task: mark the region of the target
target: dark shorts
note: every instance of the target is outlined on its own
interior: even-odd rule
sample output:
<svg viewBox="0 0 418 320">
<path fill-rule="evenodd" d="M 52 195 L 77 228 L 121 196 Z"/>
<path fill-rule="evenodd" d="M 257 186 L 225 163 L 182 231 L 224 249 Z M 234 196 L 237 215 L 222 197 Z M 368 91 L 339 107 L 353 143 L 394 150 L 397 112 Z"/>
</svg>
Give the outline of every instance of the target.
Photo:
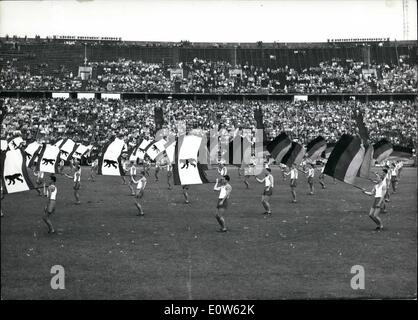
<svg viewBox="0 0 418 320">
<path fill-rule="evenodd" d="M 167 177 L 171 177 L 172 176 L 172 172 L 170 171 L 167 172 Z"/>
<path fill-rule="evenodd" d="M 295 188 L 297 185 L 297 180 L 296 179 L 292 179 L 290 182 L 290 187 Z"/>
<path fill-rule="evenodd" d="M 267 190 L 265 189 L 263 193 L 264 196 L 272 196 L 272 192 L 273 190 L 274 189 L 270 188 Z"/>
<path fill-rule="evenodd" d="M 188 185 L 184 185 L 182 186 L 183 190 L 188 190 L 189 188 L 189 186 Z"/>
<path fill-rule="evenodd" d="M 391 179 L 392 184 L 393 183 L 398 181 L 398 180 L 397 176 L 392 176 Z"/>
<path fill-rule="evenodd" d="M 313 177 L 308 177 L 308 182 L 309 184 L 313 184 L 314 180 L 313 181 Z"/>
<path fill-rule="evenodd" d="M 220 209 L 220 208 L 227 209 L 228 205 L 228 199 L 225 199 L 222 204 L 220 204 L 222 200 L 223 199 L 218 199 L 217 208 Z"/>
<path fill-rule="evenodd" d="M 56 201 L 54 200 L 50 200 L 47 205 L 46 209 L 46 213 L 48 214 L 52 214 L 55 210 L 56 205 Z"/>
<path fill-rule="evenodd" d="M 136 193 L 136 198 L 138 199 L 142 199 L 142 198 L 144 195 L 144 191 L 142 190 L 138 191 Z"/>
<path fill-rule="evenodd" d="M 73 187 L 74 190 L 79 190 L 81 185 L 80 183 L 75 183 Z"/>
<path fill-rule="evenodd" d="M 375 197 L 374 203 L 373 204 L 373 208 L 380 208 L 381 206 L 381 198 L 379 197 Z"/>
</svg>

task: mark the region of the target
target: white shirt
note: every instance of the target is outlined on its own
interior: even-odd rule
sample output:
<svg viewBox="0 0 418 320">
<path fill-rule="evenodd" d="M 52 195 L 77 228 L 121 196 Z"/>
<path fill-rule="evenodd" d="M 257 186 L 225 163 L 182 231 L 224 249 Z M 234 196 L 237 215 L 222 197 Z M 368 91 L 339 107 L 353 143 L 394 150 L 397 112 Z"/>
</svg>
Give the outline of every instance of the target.
<svg viewBox="0 0 418 320">
<path fill-rule="evenodd" d="M 80 182 L 81 178 L 81 170 L 80 170 L 74 173 L 74 182 Z"/>
<path fill-rule="evenodd" d="M 145 177 L 141 178 L 138 182 L 137 187 L 138 190 L 142 189 L 145 184 L 146 180 L 146 178 Z"/>
<path fill-rule="evenodd" d="M 270 174 L 267 176 L 263 179 L 266 189 L 267 188 L 271 188 L 269 187 L 273 188 L 274 186 L 274 179 L 272 175 Z"/>
<path fill-rule="evenodd" d="M 308 171 L 308 177 L 314 177 L 314 170 L 315 172 L 314 168 L 309 168 Z"/>
<path fill-rule="evenodd" d="M 135 166 L 133 164 L 130 168 L 130 174 L 131 176 L 136 175 L 136 171 L 137 171 Z"/>
<path fill-rule="evenodd" d="M 375 198 L 379 198 L 383 197 L 384 193 L 385 183 L 380 183 L 376 185 L 375 186 Z"/>
<path fill-rule="evenodd" d="M 50 193 L 50 200 L 56 200 L 57 190 L 57 188 L 54 184 L 54 191 L 50 192 L 48 188 L 48 190 Z"/>
<path fill-rule="evenodd" d="M 290 178 L 293 179 L 298 179 L 298 173 L 297 169 L 291 169 L 290 174 Z"/>
<path fill-rule="evenodd" d="M 228 192 L 229 189 L 229 195 L 232 188 L 229 184 L 217 188 L 218 191 L 220 188 L 219 199 L 223 199 L 227 196 Z M 229 196 L 228 197 L 229 199 Z"/>
</svg>

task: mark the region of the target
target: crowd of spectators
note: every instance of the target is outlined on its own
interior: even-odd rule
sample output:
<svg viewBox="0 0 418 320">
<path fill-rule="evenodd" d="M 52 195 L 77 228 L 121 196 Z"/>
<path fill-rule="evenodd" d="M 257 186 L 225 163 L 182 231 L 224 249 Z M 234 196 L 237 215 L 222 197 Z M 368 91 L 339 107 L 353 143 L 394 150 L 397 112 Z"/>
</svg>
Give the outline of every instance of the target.
<svg viewBox="0 0 418 320">
<path fill-rule="evenodd" d="M 14 65 L 13 61 L 5 63 L 0 73 L 0 90 L 55 90 L 109 92 L 156 92 L 221 93 L 294 93 L 306 94 L 353 93 L 372 93 L 417 92 L 417 85 L 418 67 L 401 62 L 397 65 L 379 64 L 368 65 L 350 60 L 338 61 L 325 61 L 316 66 L 298 70 L 286 66 L 282 68 L 252 66 L 247 63 L 240 65 L 232 65 L 228 62 L 222 61 L 207 61 L 196 58 L 192 61 L 172 66 L 161 64 L 151 64 L 123 59 L 117 61 L 89 62 L 88 66 L 92 67 L 92 78 L 83 81 L 75 72 L 69 72 L 63 65 L 62 72 L 58 71 L 53 74 L 49 74 L 27 66 L 19 69 Z M 171 73 L 172 69 L 181 70 L 182 75 Z"/>
<path fill-rule="evenodd" d="M 157 129 L 155 117 L 155 108 L 162 108 L 164 123 L 163 127 L 175 132 L 186 129 L 201 128 L 206 130 L 224 128 L 231 131 L 240 128 L 256 129 L 257 123 L 254 112 L 261 109 L 266 137 L 272 139 L 284 130 L 291 138 L 306 143 L 320 135 L 330 142 L 335 142 L 344 133 L 355 134 L 357 126 L 353 118 L 353 110 L 362 110 L 372 143 L 385 137 L 395 144 L 415 146 L 417 133 L 416 106 L 413 101 L 374 101 L 367 103 L 352 101 L 347 103 L 335 102 L 288 101 L 272 102 L 249 101 L 245 103 L 230 101 L 218 101 L 162 100 L 119 100 L 31 99 L 4 99 L 1 112 L 2 120 L 1 129 L 2 139 L 18 135 L 29 141 L 36 139 L 53 142 L 65 136 L 84 144 L 96 143 L 100 145 L 106 143 L 114 134 L 124 136 L 129 145 L 135 145 L 140 137 L 153 137 Z"/>
</svg>

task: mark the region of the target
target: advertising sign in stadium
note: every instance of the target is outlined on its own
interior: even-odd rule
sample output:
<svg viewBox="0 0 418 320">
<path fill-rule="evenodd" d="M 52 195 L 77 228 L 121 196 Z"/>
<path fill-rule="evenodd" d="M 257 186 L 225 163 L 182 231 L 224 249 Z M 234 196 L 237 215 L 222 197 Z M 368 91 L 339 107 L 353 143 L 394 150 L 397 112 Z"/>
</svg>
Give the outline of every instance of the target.
<svg viewBox="0 0 418 320">
<path fill-rule="evenodd" d="M 178 68 L 176 69 L 169 69 L 170 73 L 170 79 L 173 80 L 174 78 L 178 78 L 182 79 L 183 77 L 183 70 L 182 68 Z"/>
<path fill-rule="evenodd" d="M 308 101 L 308 96 L 306 95 L 296 95 L 293 97 L 293 101 Z"/>
<path fill-rule="evenodd" d="M 67 99 L 70 97 L 69 93 L 61 92 L 53 92 L 52 94 L 52 98 L 56 98 Z"/>
<path fill-rule="evenodd" d="M 120 94 L 110 93 L 102 93 L 101 96 L 102 99 L 111 100 L 119 100 L 121 99 L 121 95 Z"/>
<path fill-rule="evenodd" d="M 95 94 L 93 93 L 77 93 L 77 98 L 80 99 L 93 99 L 95 98 Z"/>
</svg>

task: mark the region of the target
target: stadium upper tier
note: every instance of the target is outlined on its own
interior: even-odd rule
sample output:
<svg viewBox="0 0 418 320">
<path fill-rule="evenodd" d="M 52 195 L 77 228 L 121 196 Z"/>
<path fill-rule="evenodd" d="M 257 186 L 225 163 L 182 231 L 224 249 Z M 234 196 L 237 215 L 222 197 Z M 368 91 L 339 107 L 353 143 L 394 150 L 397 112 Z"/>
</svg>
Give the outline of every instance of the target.
<svg viewBox="0 0 418 320">
<path fill-rule="evenodd" d="M 257 44 L 253 46 L 240 46 L 229 44 L 196 44 L 184 43 L 180 46 L 157 43 L 44 40 L 3 40 L 0 44 L 0 63 L 1 67 L 0 90 L 53 90 L 112 92 L 143 92 L 158 93 L 165 92 L 208 93 L 261 93 L 302 93 L 306 94 L 331 93 L 366 93 L 417 92 L 417 45 L 413 42 L 328 43 L 316 44 Z M 84 65 L 84 58 L 88 59 L 86 65 L 92 69 L 91 74 L 82 79 L 79 67 Z"/>
</svg>

